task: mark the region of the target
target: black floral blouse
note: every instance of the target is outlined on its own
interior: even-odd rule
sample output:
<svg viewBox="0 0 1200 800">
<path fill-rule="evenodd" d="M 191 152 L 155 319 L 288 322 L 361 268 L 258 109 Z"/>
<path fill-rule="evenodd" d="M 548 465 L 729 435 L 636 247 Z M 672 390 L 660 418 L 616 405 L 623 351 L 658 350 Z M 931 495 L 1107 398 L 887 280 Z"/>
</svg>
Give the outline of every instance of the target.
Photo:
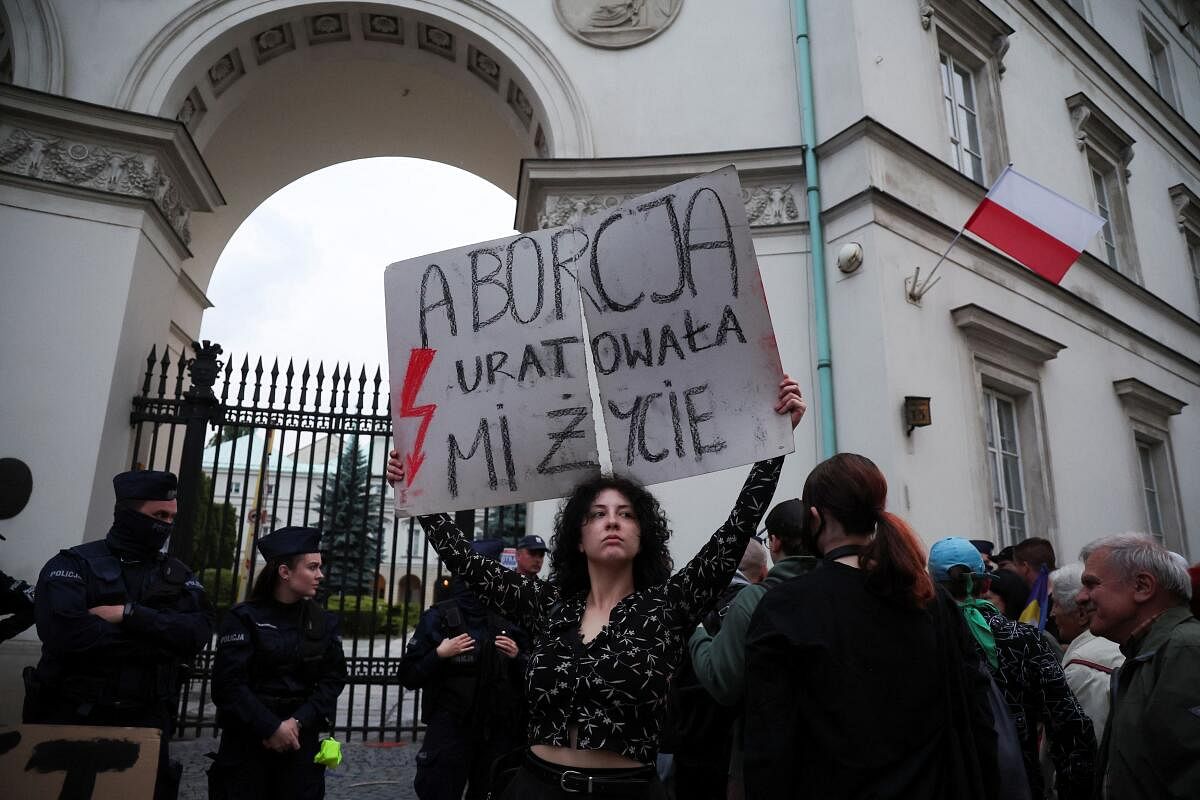
<svg viewBox="0 0 1200 800">
<path fill-rule="evenodd" d="M 527 628 L 535 639 L 526 672 L 530 719 L 529 732 L 531 743 L 569 747 L 569 727 L 578 729 L 577 746 L 581 749 L 607 749 L 648 765 L 656 760 L 669 684 L 681 657 L 683 642 L 731 579 L 747 543 L 770 504 L 784 459 L 780 457 L 755 464 L 728 518 L 693 559 L 666 582 L 628 595 L 615 606 L 608 622 L 595 638 L 583 644 L 579 634 L 586 598 L 583 594 L 563 597 L 555 585 L 535 578 L 525 577 L 471 551 L 468 540 L 446 514 L 419 517 L 431 543 L 450 570 L 464 577 L 485 604 Z"/>
</svg>

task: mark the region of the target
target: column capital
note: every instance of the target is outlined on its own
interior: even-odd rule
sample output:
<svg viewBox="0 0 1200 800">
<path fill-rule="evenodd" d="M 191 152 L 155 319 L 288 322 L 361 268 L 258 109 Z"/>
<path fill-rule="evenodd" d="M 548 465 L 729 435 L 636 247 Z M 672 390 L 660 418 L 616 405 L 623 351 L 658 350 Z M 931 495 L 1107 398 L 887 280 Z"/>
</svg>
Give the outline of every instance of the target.
<svg viewBox="0 0 1200 800">
<path fill-rule="evenodd" d="M 181 122 L 107 107 L 9 85 L 0 85 L 0 179 L 29 185 L 48 184 L 55 190 L 95 199 L 107 195 L 122 202 L 143 201 L 158 214 L 186 248 L 190 240 L 189 219 L 193 211 L 211 211 L 225 202 L 197 147 Z"/>
<path fill-rule="evenodd" d="M 573 224 L 583 216 L 617 206 L 631 198 L 695 176 L 733 164 L 738 170 L 748 222 L 752 228 L 793 225 L 805 222 L 804 150 L 802 146 L 763 149 L 644 157 L 580 159 L 528 159 L 523 161 L 519 178 L 515 227 L 522 231 Z"/>
</svg>

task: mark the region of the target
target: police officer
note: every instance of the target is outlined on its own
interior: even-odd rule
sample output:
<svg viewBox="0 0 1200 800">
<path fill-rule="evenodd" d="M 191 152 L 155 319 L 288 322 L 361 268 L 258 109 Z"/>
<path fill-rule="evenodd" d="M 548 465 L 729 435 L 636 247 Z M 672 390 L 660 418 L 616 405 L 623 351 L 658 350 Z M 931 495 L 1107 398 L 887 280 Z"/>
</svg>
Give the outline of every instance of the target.
<svg viewBox="0 0 1200 800">
<path fill-rule="evenodd" d="M 516 561 L 516 573 L 536 578 L 540 574 L 547 550 L 547 546 L 543 537 L 535 534 L 530 534 L 521 538 L 517 544 Z"/>
<path fill-rule="evenodd" d="M 61 551 L 42 569 L 35 594 L 35 618 L 44 651 L 37 668 L 28 670 L 24 722 L 35 723 L 154 727 L 162 730 L 155 798 L 174 798 L 181 768 L 167 760 L 181 673 L 211 638 L 213 614 L 202 587 L 185 564 L 161 552 L 170 535 L 176 511 L 176 477 L 169 472 L 141 471 L 118 474 L 113 480 L 116 498 L 113 524 L 105 538 Z"/>
<path fill-rule="evenodd" d="M 420 800 L 459 800 L 467 787 L 466 800 L 478 800 L 487 796 L 493 761 L 526 745 L 521 694 L 527 636 L 512 623 L 484 608 L 458 577 L 451 579 L 451 599 L 437 603 L 423 613 L 400 662 L 400 680 L 407 689 L 422 688 L 422 720 L 427 726 L 421 751 L 416 758 L 415 791 Z M 475 551 L 498 561 L 503 544 L 498 540 L 487 540 L 473 543 Z"/>
<path fill-rule="evenodd" d="M 223 731 L 218 754 L 209 774 L 210 798 L 279 798 L 283 800 L 307 800 L 325 797 L 324 767 L 312 761 L 319 748 L 318 732 L 331 729 L 337 701 L 346 681 L 346 665 L 336 617 L 313 600 L 323 577 L 319 529 L 287 526 L 261 539 L 257 546 L 267 563 L 254 582 L 250 600 L 231 609 L 221 624 L 213 676 L 213 699 Z"/>
</svg>

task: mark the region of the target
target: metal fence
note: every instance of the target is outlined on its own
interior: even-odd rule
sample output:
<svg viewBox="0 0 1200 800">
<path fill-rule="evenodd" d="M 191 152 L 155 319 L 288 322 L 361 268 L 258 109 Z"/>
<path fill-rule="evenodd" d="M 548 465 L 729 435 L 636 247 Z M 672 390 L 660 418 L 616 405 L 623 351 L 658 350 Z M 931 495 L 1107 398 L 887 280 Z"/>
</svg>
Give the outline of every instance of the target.
<svg viewBox="0 0 1200 800">
<path fill-rule="evenodd" d="M 194 357 L 151 349 L 140 394 L 133 398 L 133 468 L 174 470 L 179 476 L 179 509 L 170 552 L 193 566 L 220 614 L 246 597 L 259 562 L 254 545 L 259 537 L 287 524 L 322 528 L 330 591 L 321 598 L 341 620 L 349 679 L 338 705 L 334 731 L 345 738 L 397 739 L 419 733 L 418 692 L 407 692 L 399 683 L 398 664 L 420 612 L 429 605 L 444 574 L 415 520 L 395 518 L 383 468 L 392 442 L 389 398 L 381 373 L 336 364 L 329 373 L 323 364 L 264 368 L 262 358 L 221 361 L 222 347 L 208 342 L 193 343 Z M 181 736 L 217 730 L 209 686 L 214 644 L 209 642 L 181 691 L 177 730 Z M 478 538 L 501 535 L 510 546 L 525 529 L 525 505 L 458 511 L 455 520 Z"/>
</svg>

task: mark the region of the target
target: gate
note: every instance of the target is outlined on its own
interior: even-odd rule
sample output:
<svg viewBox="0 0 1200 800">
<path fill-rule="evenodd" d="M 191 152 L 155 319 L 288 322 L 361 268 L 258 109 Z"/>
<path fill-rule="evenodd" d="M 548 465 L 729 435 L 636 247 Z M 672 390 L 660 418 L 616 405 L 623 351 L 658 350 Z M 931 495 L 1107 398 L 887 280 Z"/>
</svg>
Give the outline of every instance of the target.
<svg viewBox="0 0 1200 800">
<path fill-rule="evenodd" d="M 301 525 L 322 528 L 326 564 L 323 601 L 340 619 L 348 671 L 347 686 L 339 699 L 334 732 L 346 739 L 415 739 L 419 730 L 419 692 L 408 692 L 399 684 L 398 665 L 410 632 L 445 577 L 416 520 L 394 518 L 392 493 L 383 475 L 392 432 L 388 392 L 378 367 L 373 375 L 338 364 L 328 374 L 323 364 L 297 370 L 291 360 L 281 372 L 278 359 L 265 371 L 262 359 L 220 360 L 223 348 L 207 341 L 193 344 L 194 357 L 151 349 L 140 394 L 133 398 L 133 469 L 172 469 L 179 477 L 179 511 L 169 551 L 193 567 L 220 615 L 245 598 L 258 568 L 256 541 L 280 526 Z M 216 637 L 201 653 L 181 692 L 176 729 L 181 736 L 217 731 L 209 684 Z M 456 512 L 456 522 L 476 537 L 501 536 L 510 547 L 525 530 L 526 506 L 518 505 Z"/>
</svg>

